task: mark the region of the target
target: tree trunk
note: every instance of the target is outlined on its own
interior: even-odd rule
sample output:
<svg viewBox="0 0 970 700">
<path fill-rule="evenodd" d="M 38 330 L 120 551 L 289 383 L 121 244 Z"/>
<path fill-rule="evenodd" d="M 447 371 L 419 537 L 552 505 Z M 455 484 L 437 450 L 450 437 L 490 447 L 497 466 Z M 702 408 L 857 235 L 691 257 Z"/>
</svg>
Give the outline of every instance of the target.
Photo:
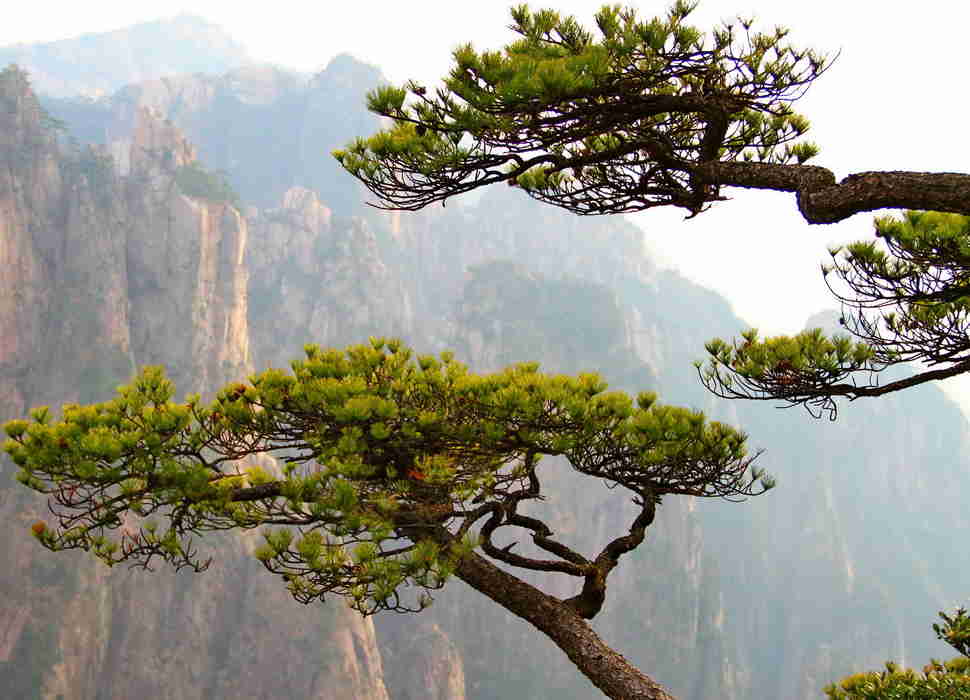
<svg viewBox="0 0 970 700">
<path fill-rule="evenodd" d="M 477 554 L 473 553 L 463 558 L 456 570 L 457 576 L 478 591 L 543 632 L 560 648 L 586 677 L 607 696 L 616 700 L 675 700 L 662 687 L 636 668 L 623 656 L 606 645 L 578 613 L 558 599 L 545 594 L 514 576 L 498 568 Z"/>
<path fill-rule="evenodd" d="M 955 173 L 931 173 L 898 171 L 866 172 L 850 175 L 837 183 L 831 171 L 820 166 L 733 162 L 709 162 L 698 165 L 694 173 L 702 182 L 718 185 L 792 192 L 797 194 L 798 208 L 807 222 L 817 224 L 838 222 L 854 214 L 885 208 L 928 210 L 970 215 L 970 175 Z"/>
</svg>

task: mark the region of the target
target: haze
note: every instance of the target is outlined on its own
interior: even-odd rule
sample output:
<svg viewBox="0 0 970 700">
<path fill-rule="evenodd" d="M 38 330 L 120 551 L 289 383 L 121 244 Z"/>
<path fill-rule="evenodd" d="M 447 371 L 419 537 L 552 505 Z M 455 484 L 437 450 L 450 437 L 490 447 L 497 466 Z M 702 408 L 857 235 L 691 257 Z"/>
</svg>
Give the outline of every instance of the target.
<svg viewBox="0 0 970 700">
<path fill-rule="evenodd" d="M 815 161 L 834 170 L 838 176 L 866 170 L 964 171 L 970 156 L 970 140 L 953 125 L 955 115 L 965 113 L 966 98 L 961 89 L 966 27 L 970 11 L 961 3 L 934 1 L 921 3 L 918 12 L 903 4 L 822 0 L 811 4 L 765 0 L 705 0 L 692 17 L 701 28 L 738 15 L 756 16 L 762 26 L 787 25 L 794 42 L 841 55 L 830 70 L 797 106 L 814 124 L 810 135 L 823 149 Z M 413 78 L 431 85 L 447 70 L 451 49 L 469 40 L 479 47 L 497 47 L 508 40 L 508 0 L 485 0 L 473 3 L 420 0 L 415 2 L 319 3 L 276 2 L 252 4 L 214 0 L 202 0 L 189 5 L 115 1 L 84 4 L 57 2 L 56 12 L 46 3 L 22 4 L 0 24 L 0 45 L 56 40 L 189 12 L 217 24 L 248 48 L 253 58 L 308 72 L 322 69 L 335 54 L 348 52 L 379 67 L 394 83 Z M 656 210 L 631 217 L 645 230 L 648 246 L 660 259 L 690 278 L 727 296 L 740 316 L 767 334 L 798 332 L 811 314 L 833 305 L 817 268 L 827 257 L 827 246 L 871 235 L 871 215 L 859 215 L 837 225 L 810 227 L 802 221 L 788 195 L 735 191 L 729 193 L 734 199 L 685 224 L 679 210 Z M 591 23 L 600 0 L 559 0 L 552 5 Z M 970 411 L 970 380 L 952 380 L 944 386 Z M 645 14 L 664 11 L 666 3 L 632 3 Z"/>
<path fill-rule="evenodd" d="M 832 244 L 872 236 L 872 213 L 830 227 L 804 224 L 790 195 L 729 190 L 729 200 L 688 222 L 678 210 L 580 218 L 503 185 L 415 213 L 385 215 L 363 206 L 364 189 L 327 153 L 379 127 L 363 96 L 382 79 L 433 86 L 459 42 L 498 48 L 511 39 L 506 3 L 221 4 L 19 5 L 0 27 L 0 427 L 7 420 L 13 462 L 0 458 L 0 593 L 0 697 L 239 699 L 275 698 L 390 700 L 588 699 L 593 675 L 626 687 L 621 666 L 590 675 L 588 662 L 614 658 L 559 643 L 577 600 L 606 644 L 684 700 L 815 700 L 826 684 L 891 660 L 915 669 L 954 652 L 932 632 L 937 613 L 967 606 L 970 548 L 958 546 L 970 531 L 970 425 L 959 409 L 930 383 L 877 399 L 838 403 L 838 420 L 814 420 L 801 408 L 781 412 L 772 401 L 721 401 L 703 386 L 691 364 L 710 338 L 738 336 L 746 319 L 767 335 L 796 332 L 820 311 L 835 308 L 817 269 Z M 875 169 L 968 172 L 963 129 L 964 13 L 933 1 L 901 11 L 875 4 L 704 0 L 691 21 L 706 29 L 741 12 L 759 14 L 760 29 L 789 24 L 792 42 L 840 56 L 796 108 L 814 121 L 820 163 L 844 175 Z M 482 539 L 502 535 L 480 553 L 558 599 L 521 596 L 518 583 L 500 592 L 470 566 L 422 615 L 363 618 L 344 603 L 393 564 L 373 563 L 350 529 L 360 524 L 414 541 L 424 521 L 443 545 L 469 512 Z M 476 375 L 531 360 L 552 376 L 597 370 L 613 390 L 657 393 L 661 406 L 623 422 L 592 406 L 622 406 L 558 377 L 549 382 L 522 369 L 485 380 L 437 381 L 367 351 L 351 350 L 345 382 L 332 355 L 292 363 L 309 342 L 336 349 L 377 335 L 401 337 L 420 354 L 449 350 Z M 262 534 L 280 525 L 333 538 L 299 546 L 327 600 L 306 608 L 302 580 L 268 575 Z M 158 563 L 154 534 L 171 526 L 194 537 L 209 574 L 130 571 L 127 563 Z M 87 555 L 43 551 L 72 521 L 57 518 L 57 502 L 110 540 L 70 540 L 128 560 L 110 571 Z M 196 391 L 209 408 L 164 406 L 156 369 L 116 401 L 78 410 L 64 405 L 106 402 L 138 367 L 164 366 L 178 399 Z M 641 545 L 614 568 L 604 606 L 584 570 L 545 565 L 546 557 L 593 562 L 598 579 L 651 517 Z M 713 428 L 714 441 L 696 438 L 702 418 L 663 405 L 697 410 L 750 436 L 745 457 L 729 428 Z M 762 468 L 779 486 L 761 497 L 736 468 Z M 561 1 L 588 23 L 600 0 Z M 399 586 L 404 601 L 420 603 L 421 574 Z M 402 571 L 414 573 L 409 552 L 383 540 Z M 209 533 L 248 512 L 246 533 Z M 662 14 L 671 0 L 639 0 L 642 15 Z M 277 471 L 263 452 L 276 437 L 285 472 Z M 778 358 L 778 387 L 791 386 L 786 358 Z M 51 429 L 16 420 L 43 418 L 70 422 Z M 530 456 L 564 449 L 571 454 L 537 463 Z M 908 368 L 892 368 L 880 382 L 904 377 Z M 163 539 L 163 558 L 183 562 Z"/>
</svg>

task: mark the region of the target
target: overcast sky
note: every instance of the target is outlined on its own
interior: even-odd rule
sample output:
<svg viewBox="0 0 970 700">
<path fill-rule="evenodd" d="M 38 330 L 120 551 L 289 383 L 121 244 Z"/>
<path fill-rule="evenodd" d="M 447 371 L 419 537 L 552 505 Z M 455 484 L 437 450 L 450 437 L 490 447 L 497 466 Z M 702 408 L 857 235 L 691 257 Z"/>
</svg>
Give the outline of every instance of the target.
<svg viewBox="0 0 970 700">
<path fill-rule="evenodd" d="M 793 43 L 841 55 L 796 108 L 813 122 L 811 136 L 822 148 L 814 163 L 833 169 L 838 177 L 865 170 L 966 171 L 970 158 L 970 138 L 966 131 L 966 41 L 970 6 L 955 1 L 925 0 L 919 4 L 877 2 L 869 0 L 816 0 L 810 3 L 781 0 L 704 0 L 691 19 L 703 29 L 738 15 L 755 15 L 762 27 L 789 26 Z M 57 40 L 189 11 L 222 26 L 258 59 L 306 71 L 320 70 L 337 53 L 348 52 L 380 67 L 394 83 L 414 78 L 429 85 L 447 71 L 451 49 L 469 40 L 479 48 L 497 48 L 509 40 L 509 0 L 389 0 L 244 3 L 237 0 L 196 0 L 190 5 L 132 0 L 90 0 L 84 3 L 58 1 L 18 4 L 0 22 L 0 44 Z M 838 225 L 809 226 L 800 219 L 791 196 L 734 190 L 731 200 L 686 223 L 678 210 L 656 210 L 634 216 L 653 250 L 689 277 L 728 296 L 740 316 L 767 334 L 790 333 L 801 329 L 810 313 L 832 306 L 818 270 L 828 245 L 871 236 L 872 215 L 858 215 Z M 601 0 L 562 0 L 548 5 L 577 16 L 590 25 Z M 639 1 L 632 3 L 644 16 L 664 12 L 668 3 Z"/>
</svg>

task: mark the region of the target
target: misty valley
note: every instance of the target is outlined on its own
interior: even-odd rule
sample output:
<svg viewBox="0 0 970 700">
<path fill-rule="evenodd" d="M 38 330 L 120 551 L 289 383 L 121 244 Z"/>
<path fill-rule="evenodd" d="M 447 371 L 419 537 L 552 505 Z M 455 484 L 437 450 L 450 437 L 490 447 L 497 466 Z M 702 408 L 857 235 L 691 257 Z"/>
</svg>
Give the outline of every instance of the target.
<svg viewBox="0 0 970 700">
<path fill-rule="evenodd" d="M 665 494 L 642 544 L 616 567 L 602 611 L 590 624 L 608 644 L 682 700 L 796 700 L 821 697 L 823 687 L 851 673 L 882 667 L 887 658 L 915 666 L 954 655 L 930 630 L 937 613 L 966 598 L 970 556 L 962 535 L 970 527 L 967 422 L 959 407 L 933 385 L 840 406 L 838 421 L 813 420 L 800 409 L 780 411 L 770 402 L 728 402 L 704 390 L 693 364 L 711 338 L 736 336 L 747 327 L 724 298 L 652 260 L 643 239 L 652 235 L 619 216 L 580 217 L 535 201 L 513 186 L 411 212 L 388 212 L 365 205 L 374 198 L 331 157 L 331 151 L 381 128 L 383 121 L 366 109 L 366 93 L 385 82 L 379 68 L 342 54 L 313 76 L 249 61 L 243 49 L 215 26 L 186 16 L 76 41 L 0 50 L 0 420 L 22 418 L 35 406 L 105 402 L 143 366 L 163 365 L 180 401 L 194 391 L 210 402 L 224 386 L 305 357 L 304 347 L 343 348 L 375 337 L 398 338 L 421 354 L 451 353 L 481 375 L 531 361 L 549 374 L 597 372 L 611 387 L 634 396 L 643 391 L 741 429 L 778 487 L 741 503 Z M 260 528 L 208 534 L 196 543 L 214 562 L 205 573 L 106 567 L 84 552 L 49 553 L 30 534 L 32 524 L 49 517 L 45 499 L 14 481 L 17 468 L 6 455 L 0 461 L 0 696 L 12 698 L 326 699 L 395 700 L 587 699 L 599 693 L 550 640 L 458 579 L 451 579 L 421 614 L 360 616 L 336 596 L 302 607 L 254 555 L 263 542 Z M 629 528 L 638 510 L 628 493 L 576 472 L 556 456 L 545 473 L 543 500 L 533 505 L 561 542 L 592 553 Z M 576 595 L 582 582 L 556 573 L 531 571 L 520 577 L 563 599 Z M 122 36 L 151 42 L 151 60 L 125 71 L 112 56 Z M 837 328 L 839 312 L 804 319 L 806 327 Z"/>
</svg>

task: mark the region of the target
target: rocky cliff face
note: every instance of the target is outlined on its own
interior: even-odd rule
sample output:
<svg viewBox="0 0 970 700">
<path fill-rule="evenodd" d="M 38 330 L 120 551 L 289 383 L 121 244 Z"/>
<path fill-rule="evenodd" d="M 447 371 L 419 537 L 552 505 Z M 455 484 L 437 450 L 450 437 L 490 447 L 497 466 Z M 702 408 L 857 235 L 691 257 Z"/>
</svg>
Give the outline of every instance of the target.
<svg viewBox="0 0 970 700">
<path fill-rule="evenodd" d="M 22 412 L 65 384 L 53 367 L 43 373 L 34 371 L 39 364 L 52 365 L 65 354 L 64 339 L 76 337 L 79 342 L 70 372 L 95 374 L 107 356 L 127 355 L 131 347 L 128 326 L 126 252 L 126 205 L 121 183 L 114 177 L 108 156 L 95 147 L 68 154 L 59 147 L 54 131 L 44 124 L 46 117 L 20 70 L 8 69 L 0 73 L 0 132 L 0 157 L 5 165 L 0 176 L 0 256 L 5 272 L 0 283 L 0 318 L 4 331 L 0 345 L 0 380 L 5 398 L 3 411 Z"/>
<path fill-rule="evenodd" d="M 378 70 L 342 54 L 316 75 L 309 76 L 268 65 L 246 65 L 222 74 L 189 74 L 161 77 L 132 84 L 96 100 L 69 98 L 45 98 L 45 107 L 66 122 L 79 140 L 106 144 L 125 172 L 132 130 L 141 109 L 148 106 L 172 120 L 199 147 L 200 157 L 209 167 L 231 173 L 232 182 L 246 203 L 267 209 L 278 207 L 285 192 L 296 185 L 314 190 L 341 217 L 362 212 L 361 193 L 352 179 L 341 177 L 338 164 L 328 154 L 357 136 L 375 130 L 379 121 L 364 108 L 366 92 L 384 80 Z"/>
<path fill-rule="evenodd" d="M 409 291 L 399 270 L 391 270 L 384 258 L 373 230 L 362 220 L 336 219 L 313 191 L 297 187 L 285 193 L 280 207 L 259 212 L 251 221 L 252 239 L 247 258 L 252 277 L 250 299 L 254 354 L 258 365 L 287 367 L 307 342 L 336 346 L 365 341 L 370 335 L 409 335 L 414 315 Z"/>
<path fill-rule="evenodd" d="M 180 387 L 200 386 L 209 390 L 244 374 L 250 366 L 247 315 L 248 274 L 244 262 L 248 232 L 247 222 L 231 204 L 184 196 L 176 179 L 176 173 L 196 160 L 196 152 L 177 129 L 147 109 L 142 110 L 133 133 L 127 195 L 131 228 L 128 249 L 128 266 L 132 341 L 140 364 L 165 364 Z M 168 307 L 168 313 L 160 314 L 157 310 Z"/>
<path fill-rule="evenodd" d="M 231 205 L 185 196 L 176 181 L 177 169 L 194 160 L 194 150 L 174 127 L 145 109 L 133 132 L 130 176 L 118 178 L 106 153 L 95 148 L 73 152 L 60 147 L 22 73 L 10 69 L 0 75 L 0 262 L 0 414 L 5 419 L 38 404 L 104 400 L 136 365 L 164 363 L 180 388 L 209 392 L 250 370 L 246 267 L 247 223 Z M 0 671 L 6 695 L 21 698 L 238 698 L 281 697 L 386 699 L 387 695 L 372 625 L 339 606 L 304 614 L 272 577 L 264 575 L 248 553 L 255 536 L 218 540 L 220 567 L 205 575 L 149 574 L 108 570 L 83 557 L 49 557 L 25 534 L 44 504 L 11 482 L 9 464 L 3 463 L 0 516 L 9 527 L 0 544 L 4 566 L 0 572 Z"/>
</svg>

